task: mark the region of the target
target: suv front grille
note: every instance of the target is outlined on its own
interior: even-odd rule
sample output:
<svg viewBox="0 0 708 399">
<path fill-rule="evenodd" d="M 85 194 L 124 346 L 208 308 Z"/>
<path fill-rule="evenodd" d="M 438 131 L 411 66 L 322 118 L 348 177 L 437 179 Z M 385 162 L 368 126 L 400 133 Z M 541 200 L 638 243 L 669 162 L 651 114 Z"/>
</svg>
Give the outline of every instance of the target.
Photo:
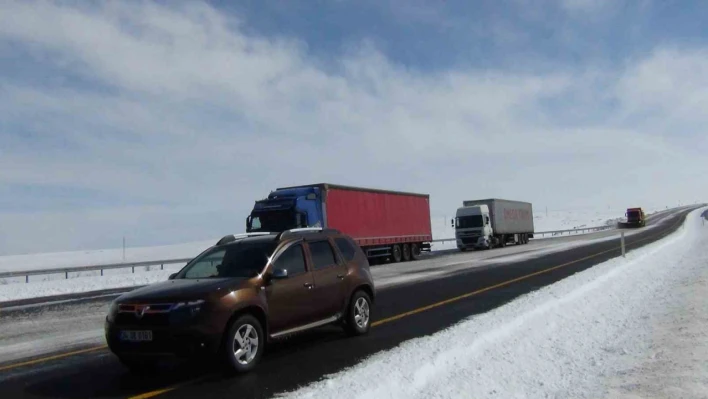
<svg viewBox="0 0 708 399">
<path fill-rule="evenodd" d="M 172 303 L 163 303 L 159 304 L 120 304 L 118 313 L 115 319 L 116 324 L 121 325 L 146 326 L 166 326 L 170 324 L 170 313 L 174 306 Z"/>
</svg>

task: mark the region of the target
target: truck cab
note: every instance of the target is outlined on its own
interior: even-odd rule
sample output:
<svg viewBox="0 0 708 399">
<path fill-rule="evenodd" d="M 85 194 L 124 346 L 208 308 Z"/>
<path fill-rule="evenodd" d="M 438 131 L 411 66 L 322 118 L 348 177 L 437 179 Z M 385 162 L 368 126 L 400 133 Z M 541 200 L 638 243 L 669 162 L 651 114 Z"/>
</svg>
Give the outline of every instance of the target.
<svg viewBox="0 0 708 399">
<path fill-rule="evenodd" d="M 462 251 L 472 248 L 477 249 L 489 249 L 493 244 L 492 238 L 494 234 L 491 223 L 489 207 L 486 205 L 476 205 L 474 206 L 465 206 L 457 209 L 456 216 L 454 220 L 455 235 L 458 248 Z"/>
<path fill-rule="evenodd" d="M 626 222 L 628 226 L 644 227 L 646 223 L 645 215 L 641 207 L 634 208 L 628 208 L 626 214 L 627 222 Z"/>
<path fill-rule="evenodd" d="M 322 197 L 322 190 L 318 187 L 299 187 L 280 189 L 271 192 L 266 199 L 256 201 L 253 209 L 246 221 L 246 232 L 279 232 L 295 228 L 314 227 L 324 227 L 324 213 Z"/>
</svg>

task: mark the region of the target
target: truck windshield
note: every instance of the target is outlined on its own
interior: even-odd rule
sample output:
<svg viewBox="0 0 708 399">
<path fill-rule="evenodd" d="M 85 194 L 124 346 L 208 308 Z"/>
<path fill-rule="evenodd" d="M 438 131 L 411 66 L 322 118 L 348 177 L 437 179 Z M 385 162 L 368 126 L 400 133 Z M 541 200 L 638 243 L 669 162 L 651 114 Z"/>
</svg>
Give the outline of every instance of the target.
<svg viewBox="0 0 708 399">
<path fill-rule="evenodd" d="M 456 228 L 460 229 L 463 228 L 476 228 L 483 227 L 483 219 L 481 215 L 474 215 L 472 216 L 466 216 L 458 217 L 456 221 Z"/>
<path fill-rule="evenodd" d="M 269 211 L 265 212 L 252 213 L 249 225 L 247 227 L 247 232 L 279 232 L 298 227 L 295 215 L 295 213 L 291 211 Z"/>
<path fill-rule="evenodd" d="M 639 219 L 639 212 L 637 211 L 631 211 L 627 213 L 628 220 L 629 219 Z"/>
<path fill-rule="evenodd" d="M 220 247 L 216 247 L 204 253 L 193 260 L 178 273 L 176 279 L 233 278 L 236 277 L 243 277 L 248 278 L 253 277 L 260 273 L 266 265 L 269 257 L 275 249 L 275 242 L 258 243 L 240 243 Z"/>
</svg>

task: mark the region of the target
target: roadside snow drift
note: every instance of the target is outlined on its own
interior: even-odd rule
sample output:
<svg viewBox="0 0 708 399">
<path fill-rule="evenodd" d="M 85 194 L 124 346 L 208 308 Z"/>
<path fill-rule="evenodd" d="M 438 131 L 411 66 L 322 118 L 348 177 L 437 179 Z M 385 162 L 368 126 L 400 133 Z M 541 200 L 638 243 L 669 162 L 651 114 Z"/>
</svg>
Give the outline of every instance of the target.
<svg viewBox="0 0 708 399">
<path fill-rule="evenodd" d="M 392 350 L 377 354 L 356 366 L 284 396 L 290 398 L 523 398 L 670 397 L 708 397 L 708 289 L 708 224 L 704 227 L 699 217 L 701 210 L 691 213 L 685 225 L 671 236 L 651 245 L 628 253 L 627 258 L 616 258 L 532 293 L 490 312 L 471 318 L 437 334 L 407 342 Z"/>
</svg>

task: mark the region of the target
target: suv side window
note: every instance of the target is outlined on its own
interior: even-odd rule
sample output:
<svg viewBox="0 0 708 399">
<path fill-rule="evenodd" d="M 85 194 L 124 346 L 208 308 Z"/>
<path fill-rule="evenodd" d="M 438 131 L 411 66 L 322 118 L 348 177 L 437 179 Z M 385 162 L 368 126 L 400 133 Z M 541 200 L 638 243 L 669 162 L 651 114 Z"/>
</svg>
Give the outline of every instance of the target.
<svg viewBox="0 0 708 399">
<path fill-rule="evenodd" d="M 309 245 L 310 250 L 314 269 L 317 270 L 332 266 L 337 264 L 334 255 L 331 245 L 328 241 L 317 241 L 315 242 L 310 242 Z"/>
<path fill-rule="evenodd" d="M 289 276 L 297 275 L 306 272 L 302 246 L 301 244 L 296 244 L 291 246 L 281 253 L 279 257 L 275 261 L 273 265 L 275 268 L 279 268 L 287 270 Z"/>
<path fill-rule="evenodd" d="M 348 239 L 341 237 L 335 238 L 335 242 L 338 248 L 346 261 L 350 261 L 354 259 L 356 251 L 352 244 Z"/>
</svg>

